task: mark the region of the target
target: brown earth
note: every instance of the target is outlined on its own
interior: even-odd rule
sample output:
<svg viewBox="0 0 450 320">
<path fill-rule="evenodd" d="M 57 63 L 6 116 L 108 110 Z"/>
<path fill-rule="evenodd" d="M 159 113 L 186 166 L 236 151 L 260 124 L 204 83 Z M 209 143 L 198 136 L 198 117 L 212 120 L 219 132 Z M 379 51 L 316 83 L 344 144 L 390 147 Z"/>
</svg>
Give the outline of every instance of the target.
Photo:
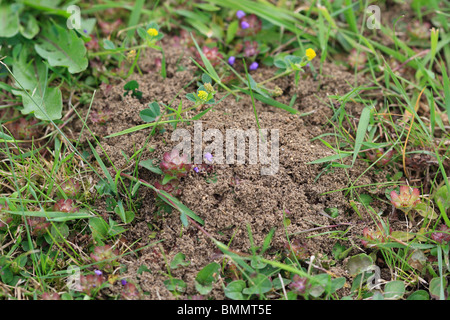
<svg viewBox="0 0 450 320">
<path fill-rule="evenodd" d="M 372 174 L 373 170 L 359 177 L 368 165 L 358 160 L 352 169 L 335 168 L 322 174 L 322 165 L 307 165 L 308 162 L 334 154 L 318 140 L 311 141 L 315 136 L 334 130 L 326 123 L 333 114 L 328 96 L 345 94 L 351 90 L 350 84 L 354 83 L 354 75 L 330 63 L 324 63 L 322 74 L 315 77 L 308 69 L 296 87 L 292 77 L 281 78 L 267 84 L 268 88 L 280 87 L 285 93 L 276 100 L 288 104 L 294 94 L 298 96 L 293 106 L 302 113 L 314 112 L 310 115 L 301 117 L 256 101 L 255 106 L 262 129 L 279 129 L 279 171 L 274 175 L 260 175 L 261 164 L 249 165 L 247 153 L 245 165 L 215 164 L 214 169 L 216 181 L 207 180 L 204 175 L 192 171 L 181 182 L 182 194 L 178 199 L 205 221 L 203 228 L 219 241 L 229 245 L 232 250 L 248 254 L 250 246 L 247 225 L 251 226 L 255 245 L 260 246 L 271 229 L 276 228 L 268 258 L 282 251 L 287 240 L 286 233 L 290 235 L 290 241 L 297 239 L 306 245 L 309 257 L 314 255 L 318 272 L 325 270 L 335 277 L 343 276 L 348 278 L 343 261 L 338 261 L 328 269 L 324 260 L 333 259 L 332 249 L 338 240 L 347 247 L 353 246 L 352 254 L 362 252 L 359 241 L 363 227 L 373 225 L 373 220 L 361 205 L 362 220 L 349 205 L 349 201 L 341 190 L 356 180 L 355 186 L 383 181 L 384 176 Z M 164 80 L 154 69 L 154 61 L 159 55 L 151 51 L 139 61 L 141 69 L 148 71 L 142 76 L 133 76 L 138 82 L 143 95 L 141 100 L 123 94 L 123 83 L 107 91 L 96 93 L 92 111 L 108 111 L 112 116 L 106 125 L 87 122 L 117 170 L 132 172 L 136 166 L 135 159 L 128 162 L 122 153 L 129 158 L 138 150 L 146 146 L 146 140 L 155 149 L 152 153 L 146 147 L 140 160 L 161 159 L 164 152 L 170 151 L 178 142 L 171 142 L 172 126 L 165 125 L 165 132 L 150 136 L 151 128 L 105 140 L 105 136 L 143 123 L 138 114 L 152 101 L 177 107 L 181 99 L 185 108 L 193 104 L 185 98 L 186 93 L 193 92 L 196 87 L 182 88 L 192 80 L 196 68 L 184 50 L 164 44 L 169 77 Z M 183 227 L 177 211 L 160 216 L 156 215 L 155 195 L 152 190 L 141 186 L 138 196 L 142 206 L 124 236 L 128 245 L 136 242 L 140 247 L 160 241 L 160 243 L 122 258 L 120 262 L 128 267 L 124 277 L 139 284 L 147 299 L 175 299 L 163 283 L 168 277 L 168 264 L 177 253 L 183 252 L 191 265 L 170 270 L 171 276 L 184 280 L 188 286 L 184 298 L 196 294 L 194 280 L 199 270 L 212 261 L 223 262 L 223 257 L 217 254 L 217 246 L 191 222 L 187 228 Z M 209 128 L 219 129 L 225 137 L 225 129 L 236 128 L 245 130 L 257 128 L 251 98 L 240 93 L 240 101 L 230 95 L 202 118 L 203 132 Z M 276 69 L 262 67 L 251 74 L 257 82 L 272 77 Z M 154 185 L 161 177 L 139 166 L 139 177 Z M 219 281 L 207 298 L 224 299 L 223 290 Z M 357 118 L 362 106 L 349 102 L 345 107 Z M 376 202 L 371 205 L 379 211 L 389 212 L 391 207 L 382 202 Z M 323 212 L 327 208 L 338 208 L 339 216 L 333 219 Z M 285 229 L 283 225 L 283 210 L 287 210 L 291 224 Z M 177 128 L 184 128 L 193 134 L 193 126 L 180 123 Z M 100 213 L 106 214 L 103 198 L 98 204 Z M 142 265 L 146 266 L 152 272 L 137 272 Z M 187 119 L 200 111 L 193 110 L 185 115 Z M 224 96 L 224 91 L 216 95 L 216 101 Z M 368 192 L 367 188 L 358 188 L 357 192 Z M 113 167 L 106 162 L 111 173 L 115 174 Z M 319 70 L 318 61 L 314 61 L 315 70 Z M 347 286 L 340 294 L 349 294 Z M 372 192 L 383 194 L 379 189 Z M 177 71 L 181 65 L 185 70 Z M 102 148 L 96 148 L 103 155 Z M 210 142 L 202 142 L 205 147 Z"/>
</svg>

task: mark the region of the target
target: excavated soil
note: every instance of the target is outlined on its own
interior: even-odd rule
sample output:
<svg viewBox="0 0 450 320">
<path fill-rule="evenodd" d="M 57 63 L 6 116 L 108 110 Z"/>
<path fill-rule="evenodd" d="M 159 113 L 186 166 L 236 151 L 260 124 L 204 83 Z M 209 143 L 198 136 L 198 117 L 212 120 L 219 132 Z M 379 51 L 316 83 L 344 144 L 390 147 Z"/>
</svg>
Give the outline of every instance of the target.
<svg viewBox="0 0 450 320">
<path fill-rule="evenodd" d="M 365 174 L 356 180 L 368 166 L 362 161 L 357 161 L 352 169 L 337 168 L 321 174 L 323 167 L 306 163 L 334 154 L 318 140 L 310 140 L 323 133 L 333 131 L 327 120 L 333 116 L 329 95 L 342 95 L 350 91 L 355 76 L 340 67 L 325 62 L 321 76 L 307 70 L 296 87 L 293 77 L 284 77 L 266 85 L 270 88 L 279 87 L 285 92 L 276 100 L 288 104 L 294 94 L 298 96 L 293 106 L 302 113 L 312 113 L 301 117 L 256 101 L 255 106 L 262 129 L 279 129 L 279 171 L 274 175 L 261 175 L 261 164 L 250 165 L 247 153 L 245 164 L 214 164 L 214 181 L 192 171 L 181 182 L 182 195 L 178 199 L 205 221 L 203 228 L 219 241 L 229 245 L 232 250 L 249 254 L 250 243 L 247 228 L 250 224 L 255 244 L 260 247 L 271 228 L 277 228 L 267 257 L 283 250 L 288 232 L 291 240 L 297 239 L 306 245 L 309 256 L 332 258 L 332 248 L 339 239 L 330 236 L 329 232 L 342 231 L 340 242 L 347 247 L 354 245 L 353 254 L 361 252 L 359 237 L 363 227 L 372 225 L 372 220 L 361 206 L 362 219 L 354 212 L 342 191 L 324 193 L 345 188 L 354 180 L 356 186 L 374 183 L 383 179 L 382 175 Z M 133 172 L 136 158 L 128 162 L 123 153 L 129 158 L 147 142 L 155 151 L 144 150 L 141 159 L 161 159 L 164 152 L 170 151 L 179 141 L 171 141 L 172 127 L 166 124 L 164 132 L 150 136 L 151 128 L 112 138 L 103 137 L 143 123 L 138 113 L 154 100 L 167 105 L 178 94 L 170 106 L 177 107 L 181 99 L 185 108 L 193 105 L 184 95 L 195 90 L 196 86 L 183 87 L 191 81 L 196 68 L 189 58 L 188 51 L 164 43 L 169 77 L 163 80 L 155 69 L 154 62 L 159 55 L 151 51 L 139 61 L 144 74 L 133 78 L 138 81 L 143 95 L 141 100 L 123 94 L 123 83 L 96 94 L 92 107 L 94 112 L 105 111 L 112 115 L 106 125 L 87 122 L 118 171 Z M 224 258 L 217 254 L 217 246 L 191 222 L 187 228 L 183 227 L 176 209 L 170 214 L 156 215 L 155 192 L 142 186 L 137 195 L 142 204 L 138 214 L 123 237 L 128 245 L 136 243 L 133 249 L 162 241 L 120 260 L 128 268 L 124 276 L 140 286 L 146 299 L 175 299 L 174 295 L 167 290 L 163 282 L 168 279 L 168 263 L 179 252 L 184 253 L 191 265 L 170 270 L 171 276 L 186 281 L 187 289 L 182 299 L 196 294 L 194 280 L 199 270 L 212 261 L 222 262 Z M 203 132 L 210 128 L 218 129 L 225 135 L 227 129 L 257 129 L 251 98 L 240 93 L 240 100 L 230 95 L 202 117 Z M 274 76 L 275 69 L 262 67 L 251 74 L 257 82 Z M 162 177 L 139 166 L 139 178 L 153 184 Z M 348 277 L 343 260 L 326 270 L 334 276 Z M 224 299 L 223 290 L 219 280 L 207 298 Z M 362 106 L 349 102 L 346 106 L 348 112 L 357 118 Z M 328 208 L 338 208 L 339 216 L 333 219 L 323 211 Z M 283 210 L 287 210 L 291 224 L 285 229 L 283 225 Z M 389 208 L 383 203 L 371 203 L 374 208 L 388 212 Z M 193 135 L 194 126 L 180 123 L 177 128 L 185 128 Z M 103 198 L 98 204 L 100 213 L 115 215 L 106 212 Z M 320 259 L 314 262 L 321 272 L 328 267 L 320 265 Z M 184 116 L 189 118 L 201 110 L 193 110 Z M 219 100 L 226 94 L 219 91 L 215 100 Z M 106 162 L 111 173 L 115 174 L 112 164 Z M 150 271 L 141 272 L 144 264 Z M 370 192 L 361 187 L 357 192 Z M 319 68 L 318 61 L 314 61 L 315 69 Z M 204 147 L 212 142 L 203 141 Z M 341 292 L 348 294 L 348 287 Z M 96 150 L 102 155 L 102 148 Z M 93 139 L 86 133 L 85 138 Z M 80 122 L 76 129 L 81 130 Z"/>
</svg>

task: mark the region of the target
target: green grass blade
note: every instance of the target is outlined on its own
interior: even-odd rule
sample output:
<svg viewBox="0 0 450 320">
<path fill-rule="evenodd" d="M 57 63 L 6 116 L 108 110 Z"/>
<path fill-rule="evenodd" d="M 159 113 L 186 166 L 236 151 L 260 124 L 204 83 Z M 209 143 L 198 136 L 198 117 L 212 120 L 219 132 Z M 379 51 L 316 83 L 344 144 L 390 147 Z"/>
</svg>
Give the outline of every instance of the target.
<svg viewBox="0 0 450 320">
<path fill-rule="evenodd" d="M 360 117 L 356 136 L 353 156 L 352 165 L 353 166 L 355 162 L 360 150 L 367 130 L 371 116 L 371 107 L 365 107 L 362 112 Z"/>
</svg>

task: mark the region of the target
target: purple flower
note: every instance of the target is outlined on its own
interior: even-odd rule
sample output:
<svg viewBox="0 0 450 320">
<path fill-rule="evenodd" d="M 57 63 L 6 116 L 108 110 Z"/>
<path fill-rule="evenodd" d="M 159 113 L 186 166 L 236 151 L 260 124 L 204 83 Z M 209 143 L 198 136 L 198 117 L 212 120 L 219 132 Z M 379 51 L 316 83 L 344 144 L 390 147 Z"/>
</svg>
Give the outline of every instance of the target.
<svg viewBox="0 0 450 320">
<path fill-rule="evenodd" d="M 198 167 L 194 167 L 193 169 L 197 174 L 199 171 Z"/>
<path fill-rule="evenodd" d="M 127 283 L 128 282 L 124 279 L 122 279 L 121 282 L 122 285 L 126 285 Z"/>
<path fill-rule="evenodd" d="M 83 32 L 87 34 L 88 33 L 87 29 L 83 29 Z"/>
<path fill-rule="evenodd" d="M 244 11 L 240 10 L 239 9 L 236 13 L 237 18 L 240 19 L 242 18 L 246 15 Z"/>
<path fill-rule="evenodd" d="M 256 62 L 254 62 L 249 66 L 249 70 L 257 70 L 259 66 L 260 65 Z"/>
<path fill-rule="evenodd" d="M 237 59 L 233 56 L 230 56 L 228 60 L 228 62 L 231 66 L 232 65 L 235 63 L 235 59 Z"/>
<path fill-rule="evenodd" d="M 97 276 L 101 276 L 103 274 L 101 270 L 95 270 L 94 272 Z"/>
<path fill-rule="evenodd" d="M 242 29 L 246 29 L 250 27 L 249 23 L 245 21 L 242 21 L 241 23 L 241 27 Z"/>
<path fill-rule="evenodd" d="M 204 158 L 205 158 L 207 162 L 211 162 L 213 161 L 213 157 L 211 153 L 205 153 Z"/>
</svg>

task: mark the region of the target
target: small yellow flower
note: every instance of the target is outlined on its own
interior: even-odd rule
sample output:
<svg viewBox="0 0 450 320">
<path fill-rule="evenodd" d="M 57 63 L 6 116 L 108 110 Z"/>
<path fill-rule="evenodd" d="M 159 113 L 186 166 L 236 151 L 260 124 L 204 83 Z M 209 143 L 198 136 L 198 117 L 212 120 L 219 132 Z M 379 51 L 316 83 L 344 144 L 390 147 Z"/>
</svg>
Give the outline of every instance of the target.
<svg viewBox="0 0 450 320">
<path fill-rule="evenodd" d="M 306 51 L 306 56 L 309 61 L 310 61 L 316 57 L 316 53 L 313 49 L 309 48 Z"/>
<path fill-rule="evenodd" d="M 154 37 L 158 35 L 158 31 L 154 28 L 149 28 L 147 31 L 147 32 L 150 36 Z"/>
<path fill-rule="evenodd" d="M 202 100 L 206 101 L 207 97 L 208 97 L 208 93 L 205 91 L 202 90 L 198 92 L 198 97 Z"/>
</svg>

